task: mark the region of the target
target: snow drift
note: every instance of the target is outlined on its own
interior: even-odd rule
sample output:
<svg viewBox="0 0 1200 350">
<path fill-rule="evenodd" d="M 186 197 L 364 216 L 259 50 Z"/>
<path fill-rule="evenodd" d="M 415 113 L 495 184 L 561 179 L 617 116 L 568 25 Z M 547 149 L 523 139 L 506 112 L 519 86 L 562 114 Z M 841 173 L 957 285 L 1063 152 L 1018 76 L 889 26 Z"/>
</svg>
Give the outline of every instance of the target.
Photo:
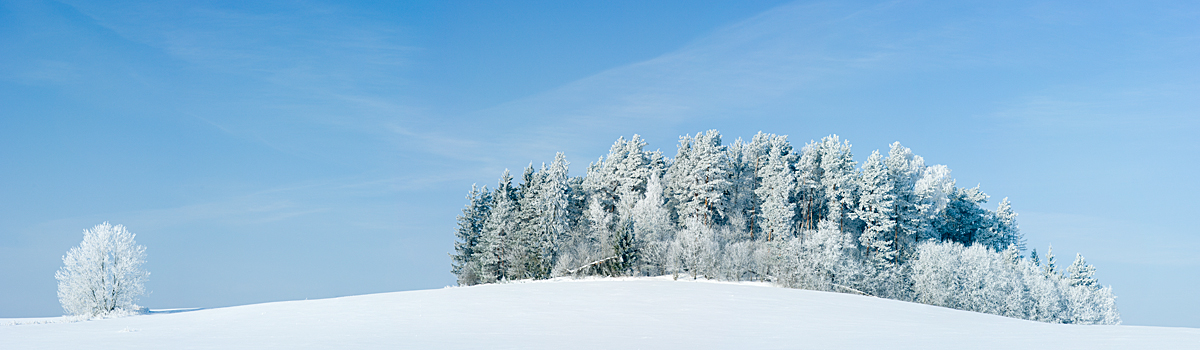
<svg viewBox="0 0 1200 350">
<path fill-rule="evenodd" d="M 763 284 L 678 280 L 661 277 L 632 279 L 556 280 L 387 293 L 315 300 L 281 302 L 70 323 L 34 324 L 0 326 L 0 341 L 6 349 L 67 349 L 90 348 L 152 349 L 176 348 L 267 349 L 325 348 L 358 349 L 544 348 L 549 349 L 677 348 L 700 349 L 763 348 L 1011 349 L 1016 348 L 1086 348 L 1090 349 L 1169 348 L 1193 348 L 1200 343 L 1200 329 L 1127 326 L 1092 326 L 1049 324 L 872 297 L 775 287 Z"/>
</svg>

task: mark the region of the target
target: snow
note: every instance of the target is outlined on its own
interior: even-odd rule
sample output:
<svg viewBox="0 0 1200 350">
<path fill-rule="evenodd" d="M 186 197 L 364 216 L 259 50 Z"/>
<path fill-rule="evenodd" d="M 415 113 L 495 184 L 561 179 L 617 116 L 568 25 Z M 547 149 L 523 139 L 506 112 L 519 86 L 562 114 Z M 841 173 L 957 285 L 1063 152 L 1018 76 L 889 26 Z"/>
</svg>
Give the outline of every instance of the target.
<svg viewBox="0 0 1200 350">
<path fill-rule="evenodd" d="M 212 309 L 157 311 L 145 315 L 77 322 L 26 324 L 63 319 L 0 319 L 0 347 L 7 349 L 67 349 L 90 348 L 152 349 L 285 349 L 307 348 L 372 349 L 533 348 L 557 349 L 668 348 L 709 349 L 752 348 L 1008 349 L 1019 348 L 1155 349 L 1194 348 L 1200 343 L 1200 329 L 1129 326 L 1087 326 L 1048 324 L 864 296 L 781 288 L 758 283 L 736 283 L 684 280 L 674 281 L 670 276 L 656 278 L 571 280 L 567 279 L 387 293 L 316 300 L 278 302 Z"/>
</svg>

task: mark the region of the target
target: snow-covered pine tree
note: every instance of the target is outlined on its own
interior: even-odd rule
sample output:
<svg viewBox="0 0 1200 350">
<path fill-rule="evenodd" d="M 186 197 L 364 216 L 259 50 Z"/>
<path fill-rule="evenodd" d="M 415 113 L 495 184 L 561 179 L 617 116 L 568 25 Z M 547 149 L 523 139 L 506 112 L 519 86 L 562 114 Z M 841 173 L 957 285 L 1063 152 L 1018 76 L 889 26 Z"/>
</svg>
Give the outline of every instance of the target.
<svg viewBox="0 0 1200 350">
<path fill-rule="evenodd" d="M 518 186 L 516 208 L 516 231 L 507 238 L 511 246 L 504 251 L 509 255 L 504 259 L 508 262 L 506 276 L 510 279 L 523 279 L 544 277 L 541 273 L 545 264 L 542 260 L 542 236 L 548 230 L 543 219 L 545 213 L 541 201 L 541 193 L 546 176 L 546 168 L 544 163 L 539 171 L 535 170 L 531 162 L 522 174 L 522 183 Z"/>
<path fill-rule="evenodd" d="M 1100 283 L 1094 278 L 1095 269 L 1092 265 L 1087 264 L 1083 256 L 1077 253 L 1075 260 L 1064 271 L 1065 277 L 1069 285 L 1073 287 L 1080 286 L 1091 288 L 1098 288 Z"/>
<path fill-rule="evenodd" d="M 950 171 L 944 164 L 925 167 L 922 171 L 921 176 L 916 182 L 913 190 L 916 200 L 917 237 L 919 241 L 940 239 L 940 233 L 937 229 L 937 225 L 949 201 L 949 195 L 953 193 L 955 188 L 955 182 L 950 176 Z"/>
<path fill-rule="evenodd" d="M 891 145 L 885 162 L 888 173 L 888 178 L 892 183 L 894 203 L 894 219 L 896 223 L 892 237 L 893 249 L 897 254 L 897 260 L 903 262 L 914 254 L 919 231 L 921 224 L 924 220 L 920 217 L 920 200 L 915 191 L 916 182 L 920 179 L 925 167 L 923 158 L 914 154 L 909 148 L 902 146 L 898 141 Z"/>
<path fill-rule="evenodd" d="M 892 241 L 896 230 L 893 183 L 883 162 L 883 158 L 878 151 L 872 153 L 862 167 L 858 185 L 860 197 L 858 201 L 857 216 L 865 225 L 864 231 L 859 238 L 861 246 L 865 248 L 865 256 L 872 267 L 876 269 L 891 268 L 896 261 L 896 253 L 893 249 L 894 245 Z"/>
<path fill-rule="evenodd" d="M 588 194 L 583 185 L 584 176 L 572 177 L 568 178 L 567 183 L 570 188 L 568 200 L 567 215 L 570 235 L 573 236 L 583 232 L 588 225 L 587 210 Z"/>
<path fill-rule="evenodd" d="M 646 267 L 642 269 L 647 273 L 654 275 L 658 275 L 667 273 L 666 267 L 668 264 L 666 260 L 670 244 L 674 239 L 674 226 L 671 221 L 670 213 L 665 205 L 664 191 L 659 174 L 652 174 L 646 188 L 645 195 L 633 208 L 633 229 L 634 237 L 643 242 L 643 257 L 642 262 Z"/>
<path fill-rule="evenodd" d="M 569 163 L 562 152 L 558 152 L 551 166 L 545 169 L 538 185 L 537 199 L 539 230 L 536 235 L 539 256 L 534 270 L 532 274 L 534 278 L 548 278 L 557 258 L 560 246 L 566 238 L 569 226 L 570 186 L 568 182 L 568 169 Z"/>
<path fill-rule="evenodd" d="M 1004 198 L 999 205 L 996 211 L 988 213 L 988 223 L 986 228 L 977 233 L 979 236 L 974 240 L 978 244 L 982 244 L 996 250 L 1001 250 L 1006 249 L 1011 246 L 1020 251 L 1024 250 L 1024 239 L 1019 230 L 1016 220 L 1017 214 L 1012 211 L 1008 198 Z"/>
<path fill-rule="evenodd" d="M 979 205 L 987 201 L 988 196 L 976 187 L 974 188 L 955 188 L 947 197 L 947 204 L 935 228 L 938 232 L 936 239 L 957 242 L 964 245 L 970 245 L 976 242 L 976 235 L 983 231 L 986 236 L 986 232 L 992 225 L 989 219 L 989 213 Z M 992 248 L 996 251 L 1003 251 L 1006 247 Z"/>
<path fill-rule="evenodd" d="M 636 133 L 629 141 L 624 144 L 624 151 L 620 153 L 624 158 L 616 159 L 609 158 L 609 161 L 614 161 L 614 177 L 616 181 L 617 207 L 618 219 L 624 224 L 629 225 L 632 208 L 644 195 L 648 180 L 652 173 L 658 172 L 662 165 L 654 162 L 661 162 L 662 157 L 654 152 L 645 152 L 646 142 Z"/>
<path fill-rule="evenodd" d="M 792 197 L 796 190 L 796 178 L 793 168 L 797 157 L 786 140 L 786 136 L 764 135 L 760 133 L 763 137 L 756 136 L 755 141 L 764 151 L 756 161 L 757 165 L 756 176 L 759 180 L 759 185 L 753 192 L 761 203 L 758 212 L 758 221 L 766 240 L 785 239 L 792 237 L 794 233 L 796 206 Z"/>
<path fill-rule="evenodd" d="M 601 156 L 596 162 L 589 164 L 583 184 L 584 188 L 589 194 L 589 206 L 596 206 L 605 213 L 614 214 L 618 200 L 618 194 L 619 180 L 616 174 L 617 163 L 624 159 L 626 150 L 626 140 L 621 136 L 611 147 L 607 156 Z"/>
<path fill-rule="evenodd" d="M 1043 272 L 1048 276 L 1058 276 L 1058 274 L 1055 257 L 1052 249 L 1052 245 L 1049 245 L 1046 257 L 1046 261 L 1043 267 Z"/>
<path fill-rule="evenodd" d="M 693 138 L 688 136 L 681 137 L 679 150 L 674 162 L 666 173 L 666 186 L 678 214 L 681 225 L 697 224 L 709 227 L 722 223 L 728 204 L 728 190 L 730 186 L 727 154 L 721 142 L 721 135 L 715 130 L 711 130 L 706 133 L 699 133 Z"/>
<path fill-rule="evenodd" d="M 1069 312 L 1065 294 L 1064 296 L 1060 281 L 1045 274 L 1034 253 L 1029 260 L 1022 260 L 1018 267 L 1026 292 L 1026 296 L 1029 300 L 1026 313 L 1023 318 L 1042 322 L 1061 323 L 1069 318 Z"/>
<path fill-rule="evenodd" d="M 67 313 L 72 315 L 99 316 L 134 312 L 139 308 L 135 303 L 138 296 L 145 294 L 144 283 L 149 274 L 140 267 L 145 261 L 145 247 L 137 244 L 134 239 L 135 235 L 127 230 L 123 225 L 113 225 L 106 222 L 84 231 L 84 238 L 78 246 L 71 248 L 63 258 L 64 265 L 54 274 L 58 282 L 58 295 L 61 305 Z"/>
<path fill-rule="evenodd" d="M 647 152 L 643 149 L 647 143 L 636 134 L 627 142 L 622 136 L 614 143 L 606 157 L 601 157 L 597 162 L 590 165 L 587 176 L 584 180 L 584 187 L 601 210 L 613 215 L 613 220 L 608 228 L 613 229 L 617 223 L 627 223 L 632 207 L 642 196 L 648 179 L 651 173 L 663 171 L 664 162 L 660 152 Z"/>
<path fill-rule="evenodd" d="M 762 235 L 761 210 L 762 200 L 756 191 L 761 186 L 762 178 L 759 172 L 764 167 L 769 139 L 774 135 L 766 134 L 760 131 L 748 143 L 739 138 L 730 149 L 731 156 L 735 161 L 735 174 L 732 178 L 734 190 L 734 202 L 746 219 L 744 227 L 749 239 L 754 240 L 761 239 Z"/>
<path fill-rule="evenodd" d="M 1072 264 L 1065 269 L 1063 282 L 1067 291 L 1066 297 L 1070 310 L 1071 319 L 1069 323 L 1080 324 L 1120 324 L 1120 318 L 1115 305 L 1115 296 L 1112 295 L 1110 287 L 1103 287 L 1094 276 L 1095 268 L 1086 262 L 1081 254 L 1078 254 Z"/>
<path fill-rule="evenodd" d="M 807 231 L 816 230 L 819 222 L 826 217 L 828 201 L 821 181 L 824 171 L 821 165 L 822 152 L 817 142 L 810 142 L 801 149 L 800 156 L 795 166 L 796 184 L 796 191 L 793 196 L 795 200 L 797 213 L 796 217 L 797 231 Z"/>
<path fill-rule="evenodd" d="M 587 237 L 584 241 L 588 244 L 596 244 L 610 235 L 617 221 L 616 214 L 618 197 L 616 192 L 617 184 L 614 168 L 614 160 L 624 149 L 625 142 L 623 137 L 618 139 L 610 149 L 607 160 L 603 155 L 595 162 L 589 164 L 586 175 L 583 180 L 582 187 L 587 195 L 585 215 L 589 225 Z"/>
<path fill-rule="evenodd" d="M 508 274 L 511 269 L 511 252 L 513 243 L 510 241 L 519 229 L 517 201 L 518 192 L 512 184 L 512 178 L 507 168 L 492 195 L 494 204 L 482 228 L 478 246 L 474 253 L 473 259 L 477 265 L 475 269 L 479 283 L 491 283 L 511 279 Z"/>
<path fill-rule="evenodd" d="M 838 224 L 839 230 L 846 231 L 846 224 L 855 217 L 854 211 L 857 198 L 857 174 L 849 141 L 842 142 L 837 135 L 831 135 L 822 139 L 819 144 L 821 154 L 820 166 L 823 170 L 820 181 L 826 196 L 828 212 L 827 218 Z"/>
<path fill-rule="evenodd" d="M 756 238 L 759 230 L 755 211 L 758 207 L 758 200 L 754 192 L 759 185 L 756 175 L 756 169 L 759 165 L 756 161 L 757 155 L 760 151 L 754 141 L 746 142 L 739 138 L 727 147 L 727 157 L 730 162 L 729 210 L 727 216 L 728 230 L 725 230 L 728 236 L 723 239 L 727 242 L 738 242 Z"/>
<path fill-rule="evenodd" d="M 462 210 L 462 214 L 457 217 L 458 227 L 456 234 L 455 251 L 452 255 L 452 271 L 457 277 L 457 284 L 462 285 L 472 285 L 480 283 L 475 268 L 479 265 L 473 260 L 476 256 L 475 252 L 479 247 L 479 241 L 482 235 L 484 223 L 489 215 L 492 205 L 492 195 L 486 186 L 480 187 L 473 185 L 467 197 L 469 203 Z"/>
</svg>

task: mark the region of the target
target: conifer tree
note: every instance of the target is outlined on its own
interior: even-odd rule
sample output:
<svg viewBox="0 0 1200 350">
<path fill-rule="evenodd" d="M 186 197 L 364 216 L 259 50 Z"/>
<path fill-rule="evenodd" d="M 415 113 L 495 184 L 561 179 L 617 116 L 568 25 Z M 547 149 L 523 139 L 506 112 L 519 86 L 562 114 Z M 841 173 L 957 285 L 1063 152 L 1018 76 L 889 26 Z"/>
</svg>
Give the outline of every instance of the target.
<svg viewBox="0 0 1200 350">
<path fill-rule="evenodd" d="M 481 188 L 473 186 L 467 197 L 469 202 L 457 218 L 458 226 L 456 233 L 455 252 L 452 256 L 452 272 L 457 276 L 459 285 L 473 285 L 479 283 L 478 276 L 475 269 L 478 264 L 474 261 L 485 222 L 490 213 L 492 202 L 492 195 L 485 185 Z"/>
<path fill-rule="evenodd" d="M 1043 267 L 1044 274 L 1048 276 L 1053 276 L 1057 277 L 1058 273 L 1054 253 L 1053 255 L 1052 244 L 1048 249 L 1046 257 L 1046 261 Z"/>
<path fill-rule="evenodd" d="M 892 236 L 893 249 L 897 254 L 897 259 L 903 261 L 913 254 L 922 220 L 919 208 L 920 200 L 915 191 L 916 182 L 920 179 L 925 167 L 923 158 L 914 154 L 909 148 L 903 146 L 898 142 L 894 142 L 891 146 L 885 163 L 892 186 L 894 202 L 894 220 L 896 224 Z"/>
<path fill-rule="evenodd" d="M 851 146 L 848 141 L 842 142 L 837 135 L 831 135 L 822 139 L 820 143 L 820 166 L 822 170 L 820 182 L 826 196 L 828 212 L 828 219 L 838 224 L 839 230 L 844 230 L 847 221 L 855 218 L 854 210 L 857 198 L 856 191 L 857 181 Z"/>
<path fill-rule="evenodd" d="M 663 269 L 667 264 L 666 259 L 670 244 L 674 239 L 674 226 L 671 222 L 670 214 L 665 205 L 665 199 L 663 195 L 663 188 L 659 174 L 652 174 L 646 188 L 645 195 L 633 208 L 633 234 L 635 238 L 643 243 L 643 262 L 648 265 L 647 272 L 655 274 L 666 273 Z"/>
<path fill-rule="evenodd" d="M 979 232 L 980 236 L 975 239 L 976 243 L 982 244 L 996 250 L 1001 250 L 1006 249 L 1011 246 L 1015 247 L 1018 251 L 1024 250 L 1024 240 L 1019 230 L 1016 220 L 1017 214 L 1012 211 L 1010 202 L 1005 197 L 999 205 L 996 211 L 988 213 L 987 223 L 987 227 Z"/>
<path fill-rule="evenodd" d="M 518 230 L 517 211 L 517 191 L 512 185 L 512 178 L 506 169 L 492 195 L 494 204 L 483 226 L 478 245 L 479 249 L 474 252 L 474 259 L 478 266 L 475 270 L 477 274 L 479 283 L 492 283 L 509 279 L 512 262 L 512 244 L 511 240 Z"/>
<path fill-rule="evenodd" d="M 663 159 L 659 152 L 647 152 L 643 149 L 647 143 L 636 134 L 627 142 L 622 136 L 614 143 L 606 157 L 602 157 L 590 166 L 584 181 L 584 187 L 592 196 L 598 207 L 614 216 L 613 224 L 628 221 L 631 208 L 641 197 L 651 173 L 660 171 L 663 165 Z"/>
<path fill-rule="evenodd" d="M 558 255 L 559 247 L 566 238 L 569 223 L 570 187 L 568 180 L 568 164 L 563 153 L 558 152 L 554 161 L 543 173 L 537 194 L 537 201 L 539 225 L 535 226 L 540 230 L 536 233 L 539 258 L 532 274 L 535 278 L 548 278 L 555 261 Z"/>
<path fill-rule="evenodd" d="M 795 199 L 797 212 L 797 229 L 805 231 L 816 230 L 819 222 L 826 217 L 828 201 L 826 199 L 825 189 L 821 181 L 824 171 L 821 165 L 822 153 L 818 143 L 810 142 L 802 148 L 799 159 L 795 165 L 796 187 Z"/>
<path fill-rule="evenodd" d="M 941 239 L 941 233 L 937 230 L 938 222 L 944 211 L 955 188 L 955 182 L 950 176 L 950 171 L 945 165 L 935 165 L 923 168 L 921 176 L 915 183 L 913 192 L 916 198 L 916 209 L 917 213 L 915 217 L 917 229 L 917 237 L 919 241 Z"/>
<path fill-rule="evenodd" d="M 1064 271 L 1067 280 L 1070 286 L 1077 287 L 1098 288 L 1100 283 L 1094 278 L 1095 269 L 1092 265 L 1087 264 L 1083 256 L 1077 253 L 1076 257 L 1072 264 Z"/>
<path fill-rule="evenodd" d="M 971 245 L 979 239 L 990 240 L 990 237 L 986 237 L 989 229 L 993 226 L 987 211 L 981 207 L 980 203 L 986 202 L 988 197 L 985 193 L 981 192 L 978 186 L 974 188 L 956 188 L 947 195 L 947 203 L 938 223 L 934 226 L 937 231 L 936 239 L 957 242 L 964 245 Z M 985 244 L 996 251 L 1003 251 L 1007 245 L 995 247 Z M 985 237 L 978 237 L 981 233 Z"/>
<path fill-rule="evenodd" d="M 769 135 L 764 137 L 762 144 L 765 151 L 758 162 L 757 177 L 761 179 L 761 183 L 753 193 L 761 200 L 761 209 L 757 212 L 762 231 L 768 241 L 776 239 L 792 237 L 795 219 L 796 205 L 792 197 L 796 187 L 793 166 L 795 156 L 785 137 Z"/>
<path fill-rule="evenodd" d="M 723 217 L 726 213 L 729 198 L 727 192 L 730 186 L 728 166 L 729 162 L 719 133 L 715 130 L 711 130 L 706 133 L 698 133 L 694 139 L 687 136 L 681 137 L 679 151 L 674 162 L 666 173 L 667 187 L 680 218 L 681 225 L 697 224 L 711 227 L 722 222 Z"/>
<path fill-rule="evenodd" d="M 866 256 L 876 267 L 889 266 L 895 262 L 896 253 L 893 249 L 893 234 L 896 230 L 893 187 L 893 182 L 888 176 L 888 171 L 884 166 L 882 157 L 877 151 L 872 153 L 863 165 L 859 183 L 860 193 L 859 205 L 857 210 L 859 219 L 865 223 L 865 229 L 859 238 L 861 244 L 866 250 Z"/>
<path fill-rule="evenodd" d="M 506 279 L 522 279 L 543 277 L 540 273 L 544 264 L 542 260 L 542 236 L 547 231 L 546 223 L 543 219 L 545 209 L 541 204 L 542 189 L 546 176 L 545 165 L 542 166 L 542 171 L 536 171 L 531 162 L 524 171 L 522 177 L 522 183 L 518 185 L 517 190 L 515 231 L 507 236 L 508 248 L 505 249 L 507 266 Z"/>
<path fill-rule="evenodd" d="M 760 165 L 756 159 L 761 151 L 761 145 L 753 141 L 748 143 L 739 138 L 727 148 L 727 156 L 730 161 L 730 179 L 728 221 L 730 237 L 726 237 L 726 241 L 741 241 L 758 238 L 760 229 L 757 217 L 760 199 L 756 196 L 754 191 L 761 184 L 755 172 Z M 763 135 L 760 131 L 759 135 Z"/>
</svg>

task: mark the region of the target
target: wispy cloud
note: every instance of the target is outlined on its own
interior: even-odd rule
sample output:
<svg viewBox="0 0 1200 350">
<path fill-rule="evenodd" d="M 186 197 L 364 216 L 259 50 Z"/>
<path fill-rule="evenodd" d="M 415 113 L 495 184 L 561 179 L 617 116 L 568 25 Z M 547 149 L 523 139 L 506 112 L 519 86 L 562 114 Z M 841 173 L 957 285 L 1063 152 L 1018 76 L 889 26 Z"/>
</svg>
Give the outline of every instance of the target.
<svg viewBox="0 0 1200 350">
<path fill-rule="evenodd" d="M 469 127 L 475 135 L 486 135 L 486 130 L 513 129 L 517 134 L 494 135 L 492 139 L 521 139 L 529 142 L 504 142 L 506 148 L 488 153 L 548 154 L 576 141 L 582 135 L 619 135 L 631 130 L 650 130 L 674 126 L 694 119 L 741 114 L 786 100 L 800 92 L 843 86 L 850 80 L 920 63 L 920 54 L 930 46 L 931 30 L 901 31 L 877 24 L 881 19 L 897 16 L 897 11 L 914 11 L 912 7 L 891 2 L 882 4 L 848 5 L 794 3 L 779 7 L 740 22 L 723 27 L 696 39 L 681 49 L 649 60 L 611 69 L 540 94 L 472 113 L 469 118 L 480 123 Z M 519 121 L 520 126 L 505 128 L 504 124 Z M 929 24 L 936 30 L 941 23 Z"/>
</svg>

